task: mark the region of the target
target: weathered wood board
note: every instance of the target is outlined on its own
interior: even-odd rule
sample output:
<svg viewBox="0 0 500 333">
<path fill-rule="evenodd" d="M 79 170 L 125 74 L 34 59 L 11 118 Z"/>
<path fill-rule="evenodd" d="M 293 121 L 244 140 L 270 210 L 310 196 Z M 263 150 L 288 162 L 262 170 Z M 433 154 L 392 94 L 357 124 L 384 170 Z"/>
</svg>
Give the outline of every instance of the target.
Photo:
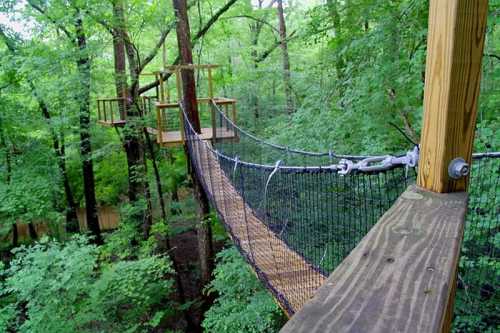
<svg viewBox="0 0 500 333">
<path fill-rule="evenodd" d="M 352 252 L 331 275 L 312 300 L 305 305 L 282 329 L 281 333 L 296 332 L 351 332 L 355 333 L 420 332 L 425 333 L 440 332 L 442 328 L 451 288 L 456 273 L 467 205 L 467 193 L 438 194 L 411 185 L 401 196 L 391 209 L 385 213 L 379 221 Z"/>
</svg>

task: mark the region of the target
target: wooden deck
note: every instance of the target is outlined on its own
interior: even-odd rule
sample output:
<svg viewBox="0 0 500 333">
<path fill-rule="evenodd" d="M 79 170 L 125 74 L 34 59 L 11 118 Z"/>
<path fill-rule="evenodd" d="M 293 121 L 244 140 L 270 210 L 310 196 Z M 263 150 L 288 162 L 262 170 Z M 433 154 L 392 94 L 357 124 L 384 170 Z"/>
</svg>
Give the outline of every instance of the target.
<svg viewBox="0 0 500 333">
<path fill-rule="evenodd" d="M 158 130 L 153 128 L 147 128 L 148 133 L 155 135 L 157 139 L 157 143 L 163 146 L 167 147 L 171 147 L 178 146 L 183 144 L 182 135 L 181 131 L 172 131 L 162 132 L 161 138 L 158 138 Z M 236 133 L 232 130 L 224 128 L 216 128 L 216 135 L 217 139 L 237 139 Z M 201 135 L 200 135 L 203 140 L 211 140 L 213 137 L 213 132 L 212 128 L 202 128 L 201 131 Z"/>
<path fill-rule="evenodd" d="M 118 120 L 110 121 L 98 120 L 98 123 L 104 126 L 112 127 L 116 126 L 118 127 L 122 127 L 126 125 L 127 121 L 125 120 Z"/>
<path fill-rule="evenodd" d="M 206 144 L 198 144 L 199 149 L 195 160 L 199 166 L 204 180 L 219 212 L 222 216 L 226 225 L 231 231 L 233 240 L 239 245 L 251 263 L 260 270 L 260 277 L 264 279 L 274 291 L 282 295 L 286 300 L 288 306 L 279 299 L 277 300 L 289 315 L 302 308 L 305 303 L 312 298 L 315 292 L 327 278 L 319 273 L 297 253 L 291 249 L 271 231 L 267 227 L 253 212 L 233 186 L 222 170 L 215 155 L 208 149 Z"/>
</svg>

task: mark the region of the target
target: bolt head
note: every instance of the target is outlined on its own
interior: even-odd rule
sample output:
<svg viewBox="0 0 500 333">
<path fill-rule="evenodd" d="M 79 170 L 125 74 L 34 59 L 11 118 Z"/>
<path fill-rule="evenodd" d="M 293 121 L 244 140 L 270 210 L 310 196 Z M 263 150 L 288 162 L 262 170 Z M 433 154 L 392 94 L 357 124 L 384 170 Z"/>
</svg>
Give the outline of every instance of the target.
<svg viewBox="0 0 500 333">
<path fill-rule="evenodd" d="M 450 177 L 451 178 L 456 180 L 464 177 L 468 175 L 470 170 L 470 168 L 467 162 L 462 158 L 454 158 L 450 163 L 448 169 L 448 173 Z"/>
</svg>

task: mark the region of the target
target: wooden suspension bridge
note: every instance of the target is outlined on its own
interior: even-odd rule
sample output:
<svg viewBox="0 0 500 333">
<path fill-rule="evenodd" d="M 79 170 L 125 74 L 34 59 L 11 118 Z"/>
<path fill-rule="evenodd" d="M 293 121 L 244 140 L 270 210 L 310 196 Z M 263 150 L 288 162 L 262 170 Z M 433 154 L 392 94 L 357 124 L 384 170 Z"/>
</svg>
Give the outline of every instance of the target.
<svg viewBox="0 0 500 333">
<path fill-rule="evenodd" d="M 457 269 L 467 204 L 467 168 L 471 164 L 487 9 L 487 0 L 431 0 L 424 105 L 425 112 L 423 124 L 417 185 L 409 187 L 328 278 L 280 238 L 245 199 L 220 162 L 220 157 L 214 147 L 216 140 L 239 140 L 237 132 L 217 126 L 215 108 L 224 106 L 229 117 L 236 123 L 236 99 L 214 97 L 212 71 L 216 65 L 189 65 L 173 66 L 165 69 L 175 76 L 176 84 L 175 97 L 161 78 L 163 71 L 150 74 L 160 81 L 156 96 L 144 97 L 144 106 L 154 100 L 156 110 L 155 125 L 148 127 L 148 132 L 155 136 L 158 144 L 168 147 L 187 143 L 198 176 L 219 215 L 224 221 L 232 238 L 260 278 L 264 281 L 287 312 L 293 315 L 281 332 L 448 332 L 451 326 Z M 207 70 L 208 97 L 196 100 L 198 104 L 208 104 L 208 126 L 203 126 L 199 133 L 186 133 L 186 115 L 182 112 L 181 71 Z M 110 126 L 124 126 L 128 122 L 120 106 L 122 99 L 99 99 L 98 104 L 99 123 Z M 169 123 L 176 124 L 177 129 L 172 130 Z"/>
</svg>

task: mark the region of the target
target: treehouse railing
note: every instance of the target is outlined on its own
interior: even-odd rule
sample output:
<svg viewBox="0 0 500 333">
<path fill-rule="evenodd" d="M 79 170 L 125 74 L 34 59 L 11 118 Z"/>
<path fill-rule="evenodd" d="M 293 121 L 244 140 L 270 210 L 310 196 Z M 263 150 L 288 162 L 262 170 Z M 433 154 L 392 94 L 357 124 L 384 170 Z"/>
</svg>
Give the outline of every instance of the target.
<svg viewBox="0 0 500 333">
<path fill-rule="evenodd" d="M 231 139 L 235 139 L 235 132 L 230 130 L 228 125 L 225 119 L 230 119 L 234 124 L 237 116 L 236 99 L 219 98 L 201 98 L 197 99 L 200 118 L 201 131 L 201 136 L 204 140 Z M 156 127 L 154 133 L 157 137 L 158 144 L 165 146 L 173 146 L 183 144 L 185 140 L 183 121 L 183 114 L 178 103 L 160 103 L 156 103 Z"/>
<path fill-rule="evenodd" d="M 126 108 L 125 104 L 126 100 L 125 98 L 98 98 L 97 101 L 97 105 L 98 123 L 107 126 L 125 126 L 127 118 L 126 115 Z"/>
</svg>

